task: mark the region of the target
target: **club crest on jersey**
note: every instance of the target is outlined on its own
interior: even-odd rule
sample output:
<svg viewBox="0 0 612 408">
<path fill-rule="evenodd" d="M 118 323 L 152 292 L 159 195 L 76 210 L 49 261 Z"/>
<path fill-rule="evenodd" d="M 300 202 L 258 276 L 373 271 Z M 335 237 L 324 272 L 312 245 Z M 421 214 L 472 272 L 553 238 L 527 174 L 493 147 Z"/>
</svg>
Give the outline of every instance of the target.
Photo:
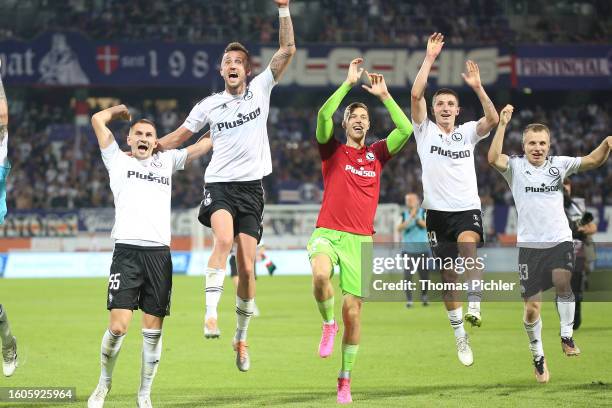
<svg viewBox="0 0 612 408">
<path fill-rule="evenodd" d="M 458 142 L 462 140 L 463 138 L 462 134 L 457 132 L 454 132 L 451 137 L 453 141 Z"/>
<path fill-rule="evenodd" d="M 552 165 L 549 169 L 549 174 L 556 177 L 560 175 L 560 172 L 558 168 L 553 166 Z"/>
<path fill-rule="evenodd" d="M 161 162 L 157 156 L 158 155 L 155 155 L 151 163 L 152 166 L 156 168 L 160 168 L 162 167 L 162 163 Z"/>
<path fill-rule="evenodd" d="M 248 88 L 244 96 L 244 100 L 248 100 L 252 99 L 253 95 L 252 90 L 251 92 Z"/>
<path fill-rule="evenodd" d="M 366 155 L 366 159 L 369 161 L 374 161 L 375 159 L 375 155 L 371 152 L 367 152 Z"/>
</svg>

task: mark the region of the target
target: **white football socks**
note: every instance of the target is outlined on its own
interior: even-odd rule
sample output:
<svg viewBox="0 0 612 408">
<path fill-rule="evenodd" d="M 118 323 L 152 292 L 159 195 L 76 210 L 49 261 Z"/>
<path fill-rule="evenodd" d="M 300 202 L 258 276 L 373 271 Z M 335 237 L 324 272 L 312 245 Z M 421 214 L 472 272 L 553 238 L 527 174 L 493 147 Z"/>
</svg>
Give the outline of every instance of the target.
<svg viewBox="0 0 612 408">
<path fill-rule="evenodd" d="M 116 335 L 107 329 L 103 336 L 101 346 L 101 372 L 99 382 L 108 386 L 111 383 L 113 370 L 125 335 Z"/>
<path fill-rule="evenodd" d="M 139 396 L 146 396 L 150 395 L 152 383 L 158 367 L 162 350 L 162 338 L 160 329 L 142 329 L 143 340 L 142 355 L 141 378 L 141 383 L 139 391 Z"/>
<path fill-rule="evenodd" d="M 217 307 L 223 292 L 223 286 L 225 275 L 225 270 L 223 269 L 207 268 L 206 273 L 205 293 L 206 301 L 206 312 L 205 319 L 213 318 L 217 319 Z"/>
</svg>

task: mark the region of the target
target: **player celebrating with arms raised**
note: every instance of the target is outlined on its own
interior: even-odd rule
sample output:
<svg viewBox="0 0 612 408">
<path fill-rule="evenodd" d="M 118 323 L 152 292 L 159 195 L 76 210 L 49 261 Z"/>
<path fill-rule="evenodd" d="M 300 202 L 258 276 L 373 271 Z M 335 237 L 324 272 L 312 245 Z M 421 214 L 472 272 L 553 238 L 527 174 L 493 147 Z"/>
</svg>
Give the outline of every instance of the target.
<svg viewBox="0 0 612 408">
<path fill-rule="evenodd" d="M 98 384 L 88 401 L 88 408 L 101 408 L 111 387 L 113 369 L 133 315 L 133 310 L 140 308 L 143 312 L 142 331 L 143 336 L 141 382 L 137 401 L 138 407 L 147 408 L 152 406 L 150 396 L 152 383 L 160 360 L 162 348 L 162 328 L 164 317 L 169 314 L 172 283 L 172 264 L 169 246 L 171 238 L 171 180 L 173 172 L 183 169 L 185 163 L 203 155 L 210 149 L 210 140 L 204 138 L 197 143 L 181 150 L 172 150 L 153 154 L 157 141 L 157 134 L 153 123 L 145 119 L 138 120 L 130 127 L 127 142 L 131 149 L 131 157 L 121 151 L 107 124 L 115 119 L 130 120 L 129 110 L 123 105 L 108 108 L 93 115 L 92 123 L 109 177 L 115 205 L 115 222 L 111 235 L 115 242 L 108 287 L 107 307 L 110 312 L 110 324 L 102 338 L 101 353 L 101 372 Z"/>
<path fill-rule="evenodd" d="M 467 73 L 462 74 L 465 81 L 474 91 L 482 104 L 484 115 L 480 120 L 467 122 L 455 128 L 455 122 L 459 114 L 459 102 L 457 94 L 452 90 L 444 88 L 437 90 L 431 99 L 435 123 L 428 118 L 426 101 L 424 95 L 430 71 L 444 44 L 443 34 L 435 33 L 429 37 L 425 59 L 415 79 L 411 92 L 411 112 L 418 152 L 422 167 L 422 179 L 424 198 L 422 205 L 427 211 L 426 220 L 429 241 L 434 255 L 443 258 L 456 258 L 458 254 L 463 258 L 476 258 L 476 246 L 483 241 L 483 229 L 473 154 L 476 143 L 485 138 L 500 119 L 482 85 L 477 64 L 471 61 L 466 62 Z M 459 360 L 466 366 L 473 364 L 473 356 L 463 324 L 463 311 L 461 302 L 457 300 L 458 292 L 449 290 L 444 297 L 448 316 L 455 335 Z M 469 308 L 464 318 L 477 326 L 481 326 L 480 300 L 481 291 L 468 291 Z M 442 275 L 443 282 L 456 282 L 457 276 L 454 270 L 443 270 Z M 466 271 L 468 278 L 477 279 L 478 270 Z"/>
<path fill-rule="evenodd" d="M 280 79 L 295 52 L 293 28 L 288 6 L 290 0 L 274 0 L 279 8 L 279 49 L 272 58 L 268 67 L 247 84 L 247 78 L 251 72 L 249 53 L 243 45 L 235 42 L 228 45 L 222 58 L 220 72 L 225 82 L 225 91 L 205 98 L 195 106 L 182 126 L 161 140 L 164 148 L 176 147 L 208 124 L 210 129 L 213 151 L 212 159 L 206 170 L 204 199 L 200 210 L 199 219 L 204 225 L 213 228 L 214 244 L 206 272 L 206 313 L 204 329 L 206 338 L 216 337 L 220 334 L 217 323 L 217 307 L 223 288 L 227 260 L 235 239 L 237 243 L 237 259 L 239 278 L 236 302 L 237 327 L 233 343 L 236 354 L 236 363 L 239 370 L 248 371 L 250 364 L 246 341 L 248 325 L 254 309 L 255 286 L 254 271 L 257 244 L 261 240 L 264 203 L 262 178 L 272 172 L 271 156 L 266 125 L 269 111 L 271 89 Z"/>
<path fill-rule="evenodd" d="M 523 148 L 526 155 L 509 157 L 502 153 L 504 133 L 513 113 L 513 107 L 508 105 L 501 111 L 501 119 L 488 153 L 488 162 L 502 174 L 508 183 L 513 195 L 518 215 L 519 276 L 524 303 L 524 324 L 529 340 L 534 363 L 536 380 L 542 383 L 549 382 L 550 375 L 544 357 L 542 338 L 542 321 L 540 316 L 542 291 L 555 287 L 557 308 L 560 320 L 561 347 L 566 356 L 577 356 L 581 352 L 572 339 L 575 308 L 575 299 L 571 286 L 571 278 L 574 265 L 574 250 L 571 230 L 564 210 L 563 179 L 577 172 L 594 169 L 602 165 L 607 159 L 612 148 L 612 136 L 608 136 L 600 145 L 588 155 L 583 157 L 549 156 L 550 144 L 550 131 L 544 124 L 530 124 L 523 130 Z"/>
<path fill-rule="evenodd" d="M 342 124 L 346 135 L 346 144 L 339 143 L 333 136 L 333 115 L 348 92 L 359 79 L 363 71 L 359 66 L 363 60 L 358 58 L 351 62 L 346 80 L 318 111 L 316 137 L 322 161 L 322 170 L 325 188 L 322 205 L 315 230 L 308 244 L 308 251 L 313 273 L 314 296 L 324 321 L 321 341 L 319 345 L 319 355 L 324 358 L 331 354 L 338 326 L 334 318 L 334 293 L 330 281 L 334 265 L 338 265 L 340 270 L 340 286 L 344 295 L 342 313 L 345 326 L 342 349 L 342 367 L 339 374 L 337 399 L 339 403 L 351 403 L 350 375 L 358 350 L 360 338 L 360 318 L 362 303 L 361 274 L 361 243 L 372 243 L 373 224 L 379 197 L 381 171 L 388 160 L 400 151 L 412 133 L 412 125 L 389 93 L 382 75 L 368 74 L 371 86 L 362 85 L 366 90 L 380 99 L 387 108 L 396 127 L 388 137 L 369 146 L 365 145 L 366 134 L 370 127 L 369 113 L 366 105 L 358 102 L 350 104 L 345 110 Z"/>
</svg>

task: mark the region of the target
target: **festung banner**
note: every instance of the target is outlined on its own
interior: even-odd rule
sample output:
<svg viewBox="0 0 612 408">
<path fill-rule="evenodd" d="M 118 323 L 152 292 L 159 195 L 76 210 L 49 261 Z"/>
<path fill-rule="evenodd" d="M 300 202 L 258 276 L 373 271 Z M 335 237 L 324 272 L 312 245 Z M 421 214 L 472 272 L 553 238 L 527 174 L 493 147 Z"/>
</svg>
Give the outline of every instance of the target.
<svg viewBox="0 0 612 408">
<path fill-rule="evenodd" d="M 579 46 L 521 46 L 517 48 L 517 57 L 515 62 L 516 78 L 516 86 L 523 88 L 562 90 L 596 90 L 612 88 L 612 78 L 611 74 L 612 60 L 612 45 L 581 45 Z"/>
</svg>

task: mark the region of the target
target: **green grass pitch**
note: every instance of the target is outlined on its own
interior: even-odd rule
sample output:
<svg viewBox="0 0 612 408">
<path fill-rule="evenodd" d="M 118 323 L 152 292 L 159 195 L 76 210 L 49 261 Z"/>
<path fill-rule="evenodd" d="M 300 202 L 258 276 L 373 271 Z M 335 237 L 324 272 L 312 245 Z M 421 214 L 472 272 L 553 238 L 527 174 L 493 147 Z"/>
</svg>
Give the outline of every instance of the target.
<svg viewBox="0 0 612 408">
<path fill-rule="evenodd" d="M 457 360 L 453 334 L 441 303 L 406 309 L 402 303 L 366 303 L 362 323 L 362 340 L 352 379 L 353 405 L 357 407 L 483 407 L 530 407 L 609 406 L 612 400 L 612 303 L 589 303 L 583 305 L 583 326 L 574 334 L 583 354 L 576 359 L 562 356 L 558 338 L 559 322 L 553 303 L 543 306 L 543 340 L 551 376 L 551 383 L 542 385 L 535 382 L 527 338 L 522 325 L 522 303 L 484 303 L 482 328 L 468 328 L 475 357 L 474 365 L 466 369 Z M 176 407 L 285 406 L 308 407 L 335 406 L 337 373 L 340 363 L 340 337 L 337 338 L 334 355 L 324 360 L 317 357 L 317 347 L 320 334 L 320 319 L 311 294 L 309 277 L 260 277 L 257 300 L 262 315 L 250 321 L 249 340 L 252 364 L 249 373 L 240 373 L 235 366 L 231 340 L 235 326 L 234 297 L 231 281 L 227 280 L 219 310 L 222 335 L 219 340 L 203 340 L 202 329 L 204 296 L 203 277 L 175 277 L 172 310 L 164 328 L 162 360 L 153 387 L 152 399 L 155 407 Z M 100 341 L 109 316 L 105 308 L 106 282 L 102 279 L 56 279 L 0 280 L 0 299 L 6 308 L 14 334 L 18 337 L 22 364 L 11 378 L 0 377 L 0 387 L 41 386 L 75 386 L 79 402 L 72 404 L 0 404 L 15 407 L 65 407 L 84 406 L 98 379 Z M 134 321 L 125 341 L 114 372 L 113 388 L 107 399 L 106 407 L 135 407 L 139 378 L 141 341 L 140 312 L 136 312 Z M 340 304 L 337 300 L 335 312 L 339 314 Z"/>
</svg>

